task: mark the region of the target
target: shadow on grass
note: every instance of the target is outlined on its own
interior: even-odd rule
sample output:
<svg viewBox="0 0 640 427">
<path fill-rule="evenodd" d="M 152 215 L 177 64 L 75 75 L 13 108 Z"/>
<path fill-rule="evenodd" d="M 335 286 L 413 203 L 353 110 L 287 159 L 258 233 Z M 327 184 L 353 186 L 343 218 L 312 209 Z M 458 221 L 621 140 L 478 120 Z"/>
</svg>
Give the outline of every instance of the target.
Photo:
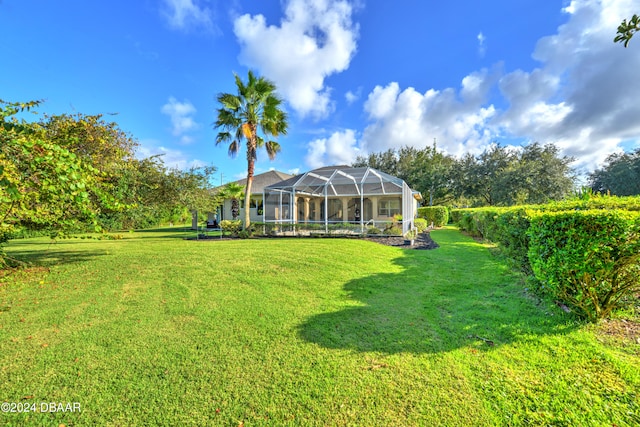
<svg viewBox="0 0 640 427">
<path fill-rule="evenodd" d="M 188 232 L 195 233 L 195 230 L 192 230 L 190 226 L 183 226 L 179 227 L 162 227 L 146 229 L 137 229 L 133 231 L 136 233 L 165 233 L 171 235 L 171 234 Z M 124 233 L 128 231 L 124 231 Z"/>
<path fill-rule="evenodd" d="M 32 251 L 26 250 L 13 250 L 8 253 L 10 257 L 19 261 L 38 266 L 49 267 L 55 265 L 79 263 L 94 259 L 99 256 L 106 255 L 106 251 L 102 250 L 91 250 L 83 249 L 78 251 L 68 250 L 36 250 Z"/>
<path fill-rule="evenodd" d="M 184 239 L 193 237 L 195 240 L 196 230 L 192 230 L 188 225 L 184 227 L 172 227 L 166 228 L 166 227 L 147 229 L 134 230 L 133 236 L 134 235 L 136 239 L 145 239 L 150 238 L 159 239 L 157 238 L 166 239 Z M 120 234 L 127 237 L 128 231 L 125 231 Z"/>
<path fill-rule="evenodd" d="M 363 305 L 351 306 L 340 311 L 315 315 L 299 326 L 298 333 L 301 338 L 328 348 L 350 349 L 363 352 L 398 353 L 433 353 L 444 352 L 471 345 L 488 350 L 512 342 L 534 339 L 537 335 L 566 334 L 575 326 L 556 309 L 537 305 L 536 300 L 526 295 L 517 277 L 501 262 L 490 254 L 486 248 L 462 236 L 454 230 L 444 230 L 440 236 L 443 241 L 433 237 L 442 247 L 432 251 L 407 251 L 393 262 L 402 267 L 402 273 L 381 273 L 347 282 L 344 287 L 350 298 Z"/>
</svg>

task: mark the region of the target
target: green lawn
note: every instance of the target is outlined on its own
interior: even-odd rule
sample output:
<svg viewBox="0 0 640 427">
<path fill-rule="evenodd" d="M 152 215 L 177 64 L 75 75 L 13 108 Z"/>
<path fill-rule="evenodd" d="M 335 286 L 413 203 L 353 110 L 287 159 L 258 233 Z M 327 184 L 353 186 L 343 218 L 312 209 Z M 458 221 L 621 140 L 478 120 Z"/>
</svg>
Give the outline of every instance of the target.
<svg viewBox="0 0 640 427">
<path fill-rule="evenodd" d="M 640 343 L 602 336 L 597 327 L 574 322 L 559 309 L 542 304 L 525 293 L 521 281 L 485 246 L 449 228 L 431 233 L 441 248 L 432 251 L 404 250 L 365 241 L 336 239 L 281 239 L 218 241 L 187 241 L 175 230 L 126 233 L 121 241 L 64 240 L 51 245 L 47 239 L 14 240 L 7 249 L 12 256 L 46 266 L 0 278 L 0 401 L 35 404 L 39 410 L 42 402 L 79 403 L 81 412 L 0 413 L 0 425 L 124 426 L 161 425 L 226 426 L 423 426 L 500 425 L 627 426 L 640 425 Z"/>
</svg>

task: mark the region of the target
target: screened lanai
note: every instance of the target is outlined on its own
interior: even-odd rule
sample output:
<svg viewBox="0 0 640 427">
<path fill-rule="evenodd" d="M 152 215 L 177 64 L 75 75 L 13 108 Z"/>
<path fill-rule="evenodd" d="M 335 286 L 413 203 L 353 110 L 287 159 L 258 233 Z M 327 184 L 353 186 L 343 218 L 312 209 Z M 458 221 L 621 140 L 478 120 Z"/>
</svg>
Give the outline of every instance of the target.
<svg viewBox="0 0 640 427">
<path fill-rule="evenodd" d="M 316 169 L 264 188 L 263 198 L 264 202 L 264 223 L 304 225 L 314 224 L 323 226 L 326 232 L 331 224 L 348 224 L 359 226 L 360 232 L 364 232 L 366 227 L 381 227 L 392 222 L 397 214 L 402 216 L 402 230 L 403 234 L 413 227 L 413 221 L 416 215 L 420 194 L 412 189 L 401 179 L 369 167 L 334 166 Z"/>
</svg>

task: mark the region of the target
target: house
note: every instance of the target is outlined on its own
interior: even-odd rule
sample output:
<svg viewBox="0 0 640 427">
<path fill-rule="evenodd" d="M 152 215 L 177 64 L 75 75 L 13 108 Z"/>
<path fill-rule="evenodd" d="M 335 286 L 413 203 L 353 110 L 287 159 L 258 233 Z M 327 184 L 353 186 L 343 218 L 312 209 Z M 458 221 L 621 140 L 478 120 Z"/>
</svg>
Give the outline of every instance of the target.
<svg viewBox="0 0 640 427">
<path fill-rule="evenodd" d="M 274 170 L 263 173 L 254 175 L 252 183 L 250 209 L 250 220 L 253 222 L 263 222 L 263 192 L 265 187 L 290 179 L 293 175 Z M 232 211 L 232 202 L 228 198 L 214 215 L 210 213 L 208 219 L 212 220 L 217 213 L 217 221 L 233 219 Z M 240 208 L 238 219 L 244 219 L 244 196 L 239 200 Z M 233 182 L 246 188 L 246 178 L 239 180 Z"/>
<path fill-rule="evenodd" d="M 330 224 L 341 223 L 349 223 L 359 225 L 362 232 L 366 226 L 378 226 L 392 222 L 395 215 L 402 215 L 402 230 L 403 234 L 413 227 L 413 221 L 417 214 L 418 201 L 422 199 L 420 193 L 413 190 L 401 179 L 369 167 L 332 166 L 319 168 L 269 185 L 264 186 L 263 205 L 263 217 L 259 220 L 265 223 L 288 224 L 322 224 L 327 231 Z"/>
<path fill-rule="evenodd" d="M 294 226 L 313 225 L 328 230 L 329 225 L 349 223 L 363 232 L 368 225 L 381 228 L 394 221 L 394 216 L 402 215 L 402 234 L 412 228 L 421 196 L 419 192 L 413 190 L 401 179 L 369 167 L 332 166 L 320 168 L 295 176 L 274 170 L 254 176 L 250 206 L 250 220 L 255 223 L 289 224 Z M 232 200 L 225 200 L 217 212 L 208 214 L 208 220 L 216 220 L 232 219 Z M 241 198 L 238 219 L 244 219 L 244 198 Z M 246 178 L 234 182 L 240 185 L 246 185 Z"/>
</svg>

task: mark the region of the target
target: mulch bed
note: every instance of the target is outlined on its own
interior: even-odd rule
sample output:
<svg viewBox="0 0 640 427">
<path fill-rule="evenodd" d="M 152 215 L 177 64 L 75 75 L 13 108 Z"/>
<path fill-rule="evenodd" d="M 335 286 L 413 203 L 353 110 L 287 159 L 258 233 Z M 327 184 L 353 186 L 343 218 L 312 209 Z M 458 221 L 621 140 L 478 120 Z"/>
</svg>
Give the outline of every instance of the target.
<svg viewBox="0 0 640 427">
<path fill-rule="evenodd" d="M 407 249 L 419 249 L 424 250 L 437 248 L 438 244 L 433 241 L 428 233 L 422 233 L 415 239 L 413 247 L 409 244 L 405 244 L 405 239 L 401 236 L 369 236 L 362 238 L 362 239 L 389 246 L 400 247 Z M 215 241 L 234 240 L 239 239 L 236 237 L 226 237 L 221 238 L 218 236 L 201 236 L 197 240 L 206 241 Z M 275 238 L 309 238 L 307 237 L 270 236 L 268 237 L 257 237 L 270 239 Z M 361 238 L 359 237 L 348 237 L 335 235 L 324 237 L 325 238 Z M 196 237 L 190 237 L 185 240 L 196 240 Z"/>
<path fill-rule="evenodd" d="M 429 233 L 420 233 L 415 240 L 413 246 L 405 243 L 405 239 L 401 236 L 392 236 L 370 237 L 366 237 L 363 239 L 370 241 L 390 246 L 401 247 L 407 249 L 422 249 L 420 250 L 436 249 L 439 245 L 432 240 Z"/>
</svg>

